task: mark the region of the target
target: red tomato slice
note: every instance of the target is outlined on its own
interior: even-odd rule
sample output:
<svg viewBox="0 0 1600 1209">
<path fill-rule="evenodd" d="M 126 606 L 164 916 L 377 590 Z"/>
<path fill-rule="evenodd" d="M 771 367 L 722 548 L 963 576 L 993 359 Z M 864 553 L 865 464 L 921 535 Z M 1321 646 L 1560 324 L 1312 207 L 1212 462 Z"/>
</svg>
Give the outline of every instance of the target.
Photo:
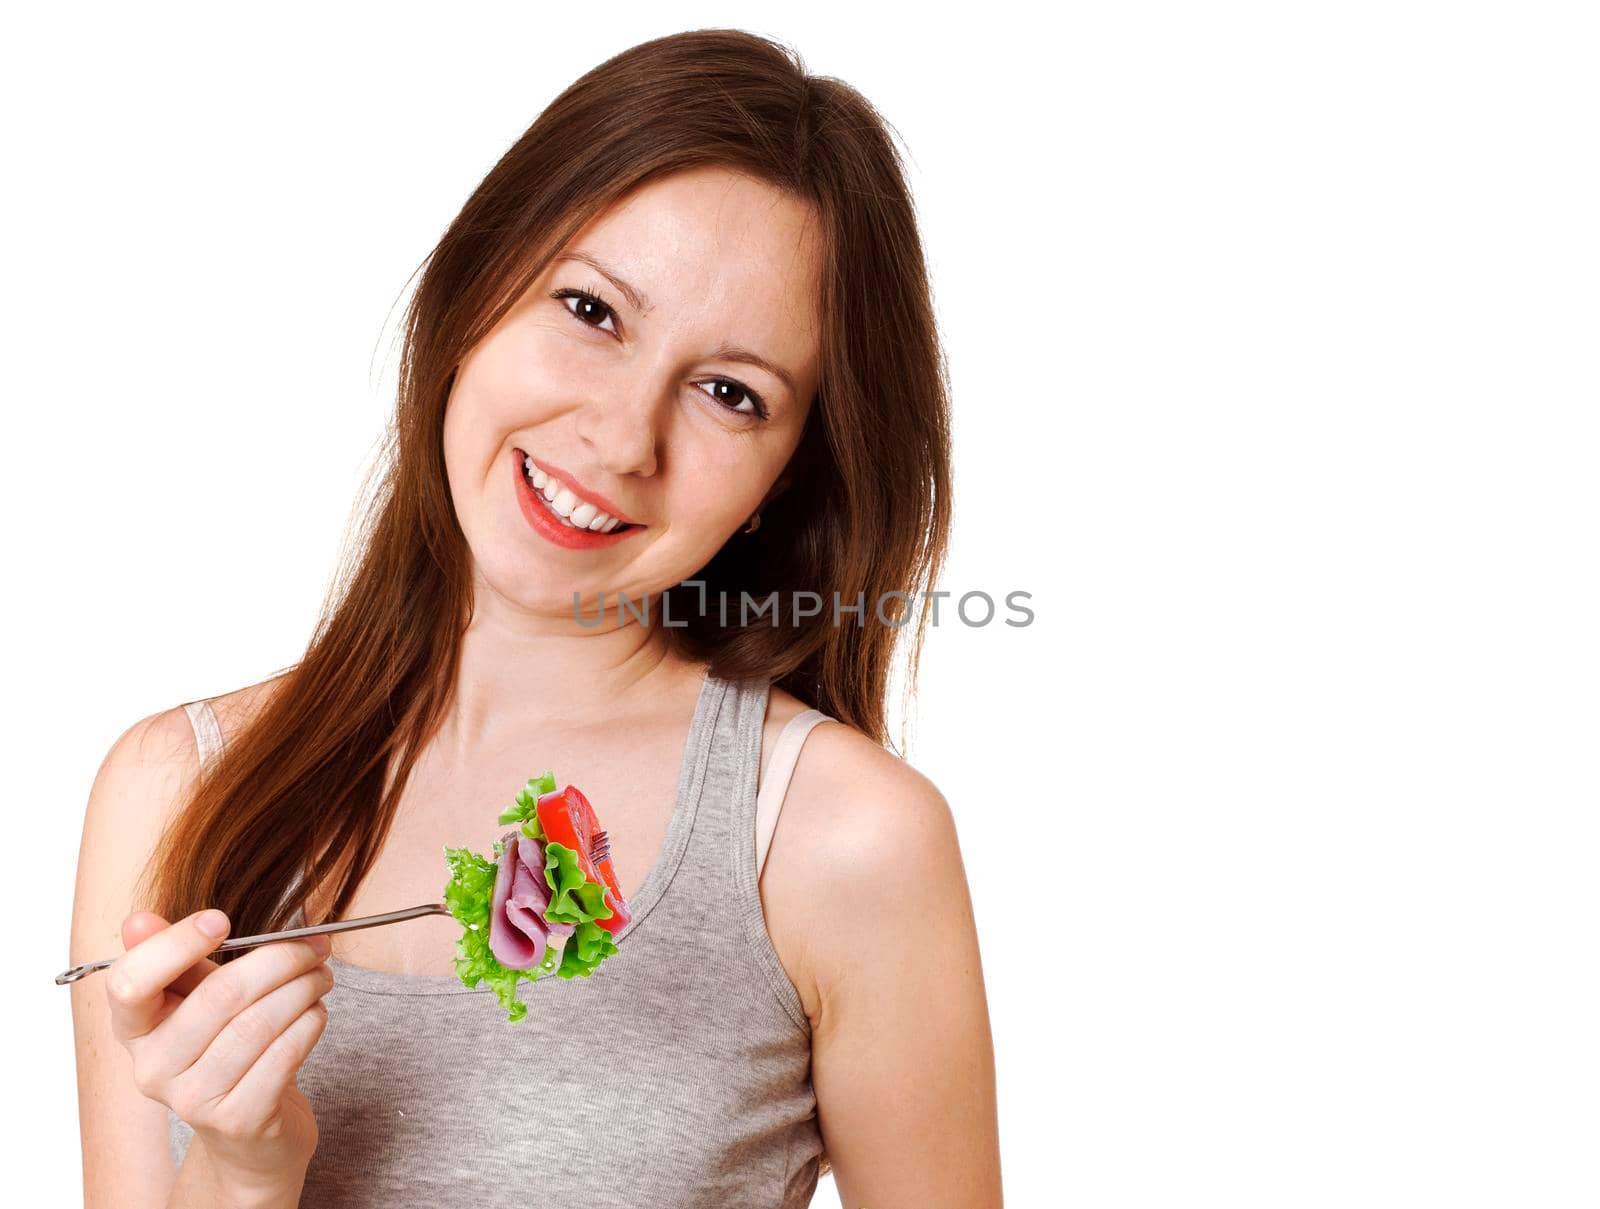
<svg viewBox="0 0 1600 1209">
<path fill-rule="evenodd" d="M 612 915 L 594 921 L 600 927 L 613 933 L 619 932 L 632 919 L 608 856 L 597 864 L 593 858 L 593 837 L 601 828 L 592 806 L 577 787 L 569 786 L 540 796 L 536 805 L 540 825 L 548 839 L 566 846 L 577 853 L 579 865 L 586 879 L 605 886 L 604 902 L 612 908 Z"/>
<path fill-rule="evenodd" d="M 591 864 L 599 876 L 595 879 L 606 887 L 603 901 L 612 907 L 612 915 L 595 921 L 597 925 L 613 933 L 619 932 L 632 918 L 609 856 L 597 862 L 593 862 L 593 838 L 602 828 L 590 802 L 576 787 L 568 785 L 566 791 L 569 807 L 569 818 L 573 820 L 575 829 L 589 837 L 589 856 Z"/>
</svg>

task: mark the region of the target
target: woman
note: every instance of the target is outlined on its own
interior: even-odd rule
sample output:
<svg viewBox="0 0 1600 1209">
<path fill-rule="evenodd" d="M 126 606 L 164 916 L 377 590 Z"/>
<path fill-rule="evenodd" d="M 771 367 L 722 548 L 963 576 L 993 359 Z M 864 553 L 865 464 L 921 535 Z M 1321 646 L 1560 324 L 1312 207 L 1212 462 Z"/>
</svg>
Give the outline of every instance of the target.
<svg viewBox="0 0 1600 1209">
<path fill-rule="evenodd" d="M 563 93 L 488 174 L 430 256 L 407 316 L 393 456 L 354 557 L 300 662 L 264 683 L 141 719 L 109 752 L 88 803 L 73 925 L 74 961 L 95 957 L 118 934 L 127 951 L 101 980 L 74 987 L 87 1205 L 806 1205 L 829 1161 L 845 1206 L 1000 1204 L 991 1043 L 970 901 L 948 804 L 934 785 L 885 748 L 885 689 L 907 599 L 932 587 L 946 549 L 950 484 L 946 387 L 912 207 L 885 124 L 853 89 L 805 71 L 784 47 L 739 31 L 699 31 L 643 43 L 599 66 Z M 466 989 L 453 972 L 458 923 L 436 916 L 317 942 L 280 942 L 212 959 L 216 923 L 237 936 L 438 900 L 445 844 L 488 849 L 512 792 L 547 766 L 596 802 L 634 918 L 594 977 L 523 984 L 529 1017 L 512 1025 L 487 988 Z"/>
</svg>

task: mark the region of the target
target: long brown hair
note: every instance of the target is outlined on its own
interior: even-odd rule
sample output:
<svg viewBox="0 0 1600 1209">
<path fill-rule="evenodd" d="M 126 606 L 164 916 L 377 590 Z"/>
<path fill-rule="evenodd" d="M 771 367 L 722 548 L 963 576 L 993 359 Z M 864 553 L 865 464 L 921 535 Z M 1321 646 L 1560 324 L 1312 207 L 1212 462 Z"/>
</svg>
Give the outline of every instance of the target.
<svg viewBox="0 0 1600 1209">
<path fill-rule="evenodd" d="M 203 776 L 146 867 L 151 908 L 171 920 L 210 905 L 227 911 L 235 935 L 281 929 L 312 892 L 341 918 L 377 855 L 417 755 L 437 728 L 454 688 L 462 634 L 472 611 L 469 552 L 448 495 L 440 432 L 457 366 L 588 219 L 646 182 L 675 170 L 715 163 L 755 176 L 814 204 L 821 218 L 823 241 L 821 382 L 802 439 L 782 479 L 807 489 L 782 491 L 765 509 L 756 535 L 735 535 L 695 578 L 731 597 L 803 590 L 865 603 L 865 624 L 834 624 L 830 600 L 811 625 L 719 626 L 675 605 L 690 626 L 666 629 L 679 650 L 723 678 L 761 677 L 885 744 L 885 701 L 895 647 L 909 635 L 908 693 L 925 636 L 926 612 L 899 628 L 873 616 L 881 596 L 932 589 L 944 561 L 950 513 L 948 385 L 912 203 L 886 122 L 860 94 L 836 79 L 808 75 L 795 52 L 746 31 L 713 29 L 660 37 L 619 53 L 567 87 L 487 174 L 429 256 L 405 315 L 396 415 L 382 459 L 379 489 L 360 518 L 306 649 Z"/>
</svg>

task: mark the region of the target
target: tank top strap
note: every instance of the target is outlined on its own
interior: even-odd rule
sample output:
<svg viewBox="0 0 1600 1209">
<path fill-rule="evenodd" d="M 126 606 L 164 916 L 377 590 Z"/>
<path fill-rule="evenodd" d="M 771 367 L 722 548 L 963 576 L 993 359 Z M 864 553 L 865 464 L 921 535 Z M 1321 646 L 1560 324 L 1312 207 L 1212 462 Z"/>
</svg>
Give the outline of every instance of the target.
<svg viewBox="0 0 1600 1209">
<path fill-rule="evenodd" d="M 223 737 L 216 715 L 207 698 L 185 703 L 183 707 L 188 716 L 195 735 L 201 766 L 206 767 L 221 753 L 223 746 Z"/>
<path fill-rule="evenodd" d="M 756 865 L 758 883 L 793 772 L 806 738 L 817 723 L 833 719 L 819 710 L 808 708 L 790 719 L 781 730 L 761 779 L 755 806 Z"/>
<path fill-rule="evenodd" d="M 756 805 L 763 728 L 770 691 L 769 682 L 757 677 L 728 681 L 708 721 L 710 733 L 702 781 L 694 795 L 698 808 L 686 851 L 671 888 L 656 909 L 664 918 L 652 921 L 664 935 L 700 934 L 703 943 L 719 952 L 731 995 L 740 977 L 768 986 L 772 994 L 745 1000 L 753 1012 L 775 1011 L 776 1020 L 760 1027 L 771 1028 L 784 1020 L 801 1036 L 809 1037 L 810 1023 L 801 1000 L 771 942 L 757 884 Z"/>
</svg>

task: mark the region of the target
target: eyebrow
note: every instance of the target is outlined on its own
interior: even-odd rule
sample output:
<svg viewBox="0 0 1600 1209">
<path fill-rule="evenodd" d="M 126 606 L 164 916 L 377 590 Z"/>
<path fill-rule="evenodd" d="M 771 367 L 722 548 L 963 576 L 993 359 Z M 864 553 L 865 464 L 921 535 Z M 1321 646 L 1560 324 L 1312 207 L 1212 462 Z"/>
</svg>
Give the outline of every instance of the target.
<svg viewBox="0 0 1600 1209">
<path fill-rule="evenodd" d="M 568 260 L 581 262 L 588 265 L 603 276 L 622 293 L 641 315 L 653 308 L 647 297 L 593 256 L 581 250 L 569 250 L 556 257 L 557 261 Z M 751 365 L 764 370 L 780 380 L 793 396 L 798 392 L 793 376 L 782 367 L 754 352 L 740 346 L 724 344 L 711 354 L 712 359 L 730 361 Z"/>
<path fill-rule="evenodd" d="M 647 297 L 596 258 L 586 252 L 579 250 L 570 250 L 555 258 L 559 261 L 566 260 L 576 261 L 587 264 L 601 274 L 625 296 L 636 311 L 642 314 L 653 308 Z"/>
<path fill-rule="evenodd" d="M 799 394 L 792 377 L 786 370 L 756 353 L 738 346 L 725 345 L 720 347 L 712 353 L 712 359 L 738 362 L 756 366 L 778 378 L 793 396 Z"/>
</svg>

